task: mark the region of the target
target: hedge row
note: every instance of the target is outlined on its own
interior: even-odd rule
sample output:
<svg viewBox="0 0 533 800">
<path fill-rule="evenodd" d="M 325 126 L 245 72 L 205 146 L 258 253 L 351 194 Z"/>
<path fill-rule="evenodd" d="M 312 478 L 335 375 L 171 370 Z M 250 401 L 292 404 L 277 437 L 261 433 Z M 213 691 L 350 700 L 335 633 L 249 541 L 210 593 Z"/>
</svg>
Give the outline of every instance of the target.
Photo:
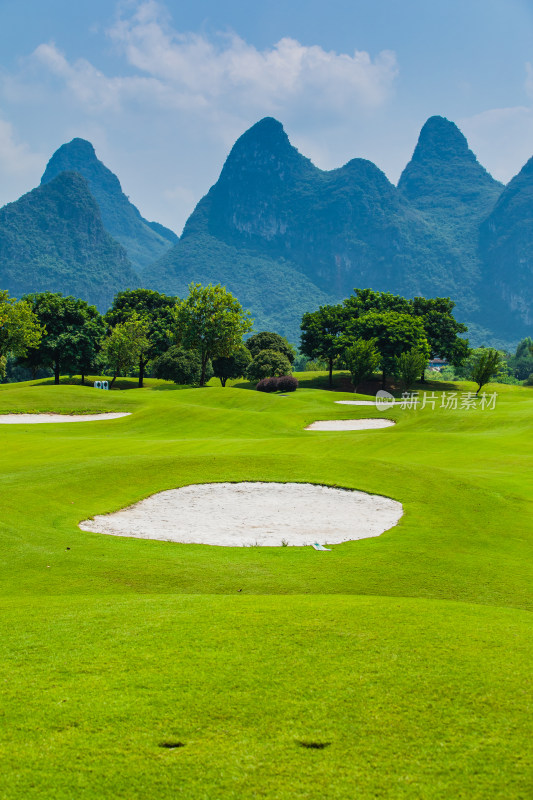
<svg viewBox="0 0 533 800">
<path fill-rule="evenodd" d="M 256 388 L 258 391 L 269 392 L 281 391 L 284 392 L 291 392 L 296 390 L 298 386 L 298 380 L 289 374 L 284 376 L 264 378 L 257 384 Z"/>
</svg>

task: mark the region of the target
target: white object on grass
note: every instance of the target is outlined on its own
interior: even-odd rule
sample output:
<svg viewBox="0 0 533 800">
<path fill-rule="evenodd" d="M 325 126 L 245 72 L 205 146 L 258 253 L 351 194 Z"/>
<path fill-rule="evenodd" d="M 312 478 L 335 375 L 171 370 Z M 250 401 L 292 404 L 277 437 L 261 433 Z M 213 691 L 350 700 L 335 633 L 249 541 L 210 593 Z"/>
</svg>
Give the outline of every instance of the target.
<svg viewBox="0 0 533 800">
<path fill-rule="evenodd" d="M 326 548 L 320 544 L 318 543 L 313 543 L 312 546 L 315 550 L 322 551 L 331 551 L 331 548 Z"/>
<path fill-rule="evenodd" d="M 64 415 L 48 413 L 38 414 L 6 414 L 0 415 L 0 424 L 29 424 L 58 423 L 107 420 L 131 415 L 128 411 L 127 413 L 109 413 L 95 414 L 73 415 Z"/>
<path fill-rule="evenodd" d="M 281 546 L 281 536 L 289 546 L 307 546 L 319 540 L 334 544 L 381 535 L 396 524 L 404 512 L 401 503 L 379 495 L 312 484 L 243 482 L 191 485 L 158 493 L 118 512 L 95 516 L 80 523 L 79 528 L 88 532 L 185 543 L 227 546 Z"/>
<path fill-rule="evenodd" d="M 320 420 L 313 423 L 306 427 L 305 430 L 312 431 L 345 431 L 368 430 L 389 427 L 395 424 L 391 419 L 374 419 L 331 420 Z"/>
</svg>

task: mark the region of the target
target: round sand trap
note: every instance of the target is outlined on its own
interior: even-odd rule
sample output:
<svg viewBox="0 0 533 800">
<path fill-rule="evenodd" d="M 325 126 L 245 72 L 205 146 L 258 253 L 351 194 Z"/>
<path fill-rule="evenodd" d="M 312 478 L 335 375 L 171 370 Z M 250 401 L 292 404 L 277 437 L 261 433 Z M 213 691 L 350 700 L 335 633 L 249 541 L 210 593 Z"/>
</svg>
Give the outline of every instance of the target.
<svg viewBox="0 0 533 800">
<path fill-rule="evenodd" d="M 128 413 L 109 413 L 95 414 L 75 415 L 45 414 L 8 414 L 0 415 L 0 424 L 34 424 L 51 423 L 74 422 L 91 421 L 113 419 L 131 415 Z"/>
<path fill-rule="evenodd" d="M 341 400 L 339 401 L 333 401 L 337 404 L 347 405 L 362 406 L 372 406 L 376 407 L 376 400 Z M 397 399 L 396 403 L 401 403 Z"/>
<path fill-rule="evenodd" d="M 79 528 L 89 532 L 177 542 L 229 546 L 281 546 L 285 543 L 296 546 L 342 542 L 378 536 L 398 523 L 403 511 L 401 503 L 385 497 L 354 491 L 309 484 L 244 482 L 192 485 L 156 494 L 130 507 L 109 515 L 101 515 L 80 523 Z"/>
<path fill-rule="evenodd" d="M 306 427 L 305 430 L 316 431 L 351 431 L 377 429 L 393 426 L 395 424 L 392 420 L 384 419 L 354 419 L 350 420 L 325 420 L 317 421 Z"/>
</svg>

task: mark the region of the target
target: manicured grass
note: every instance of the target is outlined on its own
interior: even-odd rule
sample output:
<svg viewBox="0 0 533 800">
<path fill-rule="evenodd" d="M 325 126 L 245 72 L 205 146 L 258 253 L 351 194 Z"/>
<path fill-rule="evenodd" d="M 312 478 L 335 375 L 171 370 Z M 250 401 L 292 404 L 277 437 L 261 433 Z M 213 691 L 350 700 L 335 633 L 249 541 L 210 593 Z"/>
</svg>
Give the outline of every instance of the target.
<svg viewBox="0 0 533 800">
<path fill-rule="evenodd" d="M 531 625 L 533 571 L 531 422 L 533 389 L 491 385 L 499 394 L 495 410 L 387 410 L 334 404 L 352 396 L 311 388 L 320 376 L 301 374 L 301 389 L 285 397 L 236 388 L 185 389 L 149 379 L 146 389 L 105 392 L 86 387 L 37 383 L 0 386 L 0 412 L 45 411 L 63 412 L 130 411 L 132 416 L 110 421 L 39 426 L 0 426 L 1 542 L 5 568 L 0 575 L 2 613 L 6 633 L 1 642 L 4 694 L 0 732 L 3 765 L 0 798 L 282 798 L 527 798 L 531 792 Z M 192 483 L 244 480 L 302 481 L 356 488 L 402 501 L 405 513 L 398 526 L 380 537 L 334 546 L 329 554 L 306 548 L 222 548 L 103 536 L 79 531 L 79 520 L 121 508 L 155 492 Z M 398 422 L 394 428 L 361 432 L 307 432 L 303 428 L 313 420 L 385 416 Z M 301 747 L 299 741 L 330 743 L 323 749 Z M 185 742 L 183 748 L 165 749 L 159 743 Z M 472 391 L 472 384 L 460 384 L 457 391 Z M 279 519 L 280 544 L 286 529 Z"/>
</svg>

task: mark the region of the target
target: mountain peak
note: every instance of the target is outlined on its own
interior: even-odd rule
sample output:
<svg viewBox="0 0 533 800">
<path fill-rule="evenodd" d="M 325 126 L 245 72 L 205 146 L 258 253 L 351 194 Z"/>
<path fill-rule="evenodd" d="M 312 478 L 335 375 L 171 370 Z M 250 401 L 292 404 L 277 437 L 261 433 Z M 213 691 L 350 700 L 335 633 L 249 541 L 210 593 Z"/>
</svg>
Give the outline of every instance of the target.
<svg viewBox="0 0 533 800">
<path fill-rule="evenodd" d="M 466 138 L 454 123 L 441 116 L 432 116 L 424 124 L 411 160 L 402 173 L 398 187 L 407 198 L 421 209 L 436 211 L 440 203 L 444 205 L 440 210 L 448 215 L 451 204 L 459 215 L 484 212 L 490 210 L 502 188 L 483 167 L 469 148 Z M 466 199 L 468 208 L 459 208 Z"/>
<path fill-rule="evenodd" d="M 99 160 L 92 144 L 85 139 L 77 137 L 60 147 L 52 156 L 41 179 L 41 186 L 47 184 L 62 172 L 75 172 L 82 176 L 87 182 L 91 193 L 99 206 L 102 219 L 107 230 L 114 238 L 124 246 L 134 267 L 140 272 L 149 264 L 164 253 L 177 240 L 175 234 L 162 226 L 150 223 L 142 218 L 140 213 L 123 192 L 118 177 Z"/>
<path fill-rule="evenodd" d="M 451 160 L 458 158 L 466 159 L 471 162 L 477 162 L 476 157 L 469 148 L 467 140 L 455 123 L 441 116 L 431 116 L 422 127 L 417 145 L 414 152 L 412 162 L 423 161 L 428 159 Z"/>
</svg>

